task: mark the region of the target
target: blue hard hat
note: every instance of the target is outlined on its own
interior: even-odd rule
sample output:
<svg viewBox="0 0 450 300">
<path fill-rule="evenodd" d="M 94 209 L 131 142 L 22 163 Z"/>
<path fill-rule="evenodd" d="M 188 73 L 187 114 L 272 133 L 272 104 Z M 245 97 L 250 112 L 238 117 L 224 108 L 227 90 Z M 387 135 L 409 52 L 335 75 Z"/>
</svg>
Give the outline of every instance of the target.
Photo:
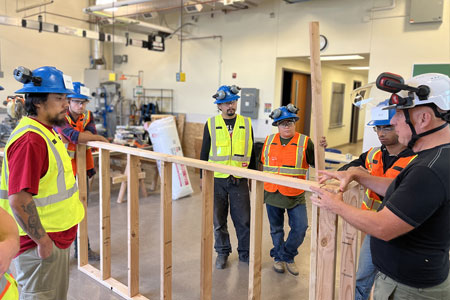
<svg viewBox="0 0 450 300">
<path fill-rule="evenodd" d="M 241 97 L 237 95 L 239 92 L 240 88 L 234 85 L 230 86 L 224 85 L 220 87 L 219 88 L 215 95 L 212 96 L 217 100 L 213 103 L 215 104 L 219 104 L 234 101 L 240 98 Z"/>
<path fill-rule="evenodd" d="M 384 126 L 391 125 L 390 122 L 393 116 L 395 115 L 396 111 L 395 109 L 383 110 L 384 107 L 389 106 L 389 99 L 386 100 L 381 102 L 376 106 L 377 107 L 372 108 L 372 120 L 366 125 L 371 126 Z M 388 117 L 387 119 L 382 117 L 376 117 L 378 112 L 382 112 L 384 115 L 388 113 Z"/>
<path fill-rule="evenodd" d="M 288 106 L 283 106 L 274 110 L 270 115 L 269 117 L 273 119 L 272 127 L 273 126 L 278 126 L 278 123 L 283 120 L 288 119 L 293 119 L 295 122 L 299 120 L 299 118 L 297 115 L 298 108 L 291 104 L 286 105 Z"/>
<path fill-rule="evenodd" d="M 69 94 L 73 93 L 72 89 L 66 88 L 66 84 L 71 88 L 70 85 L 72 84 L 70 76 L 66 76 L 64 79 L 63 72 L 54 67 L 46 66 L 34 70 L 31 72 L 27 69 L 20 67 L 14 71 L 14 75 L 17 81 L 24 83 L 23 88 L 16 91 L 16 93 L 46 93 Z M 21 71 L 29 71 L 26 75 Z"/>
<path fill-rule="evenodd" d="M 69 98 L 84 99 L 89 100 L 90 98 L 88 94 L 89 93 L 88 91 L 84 91 L 84 89 L 85 85 L 83 83 L 79 82 L 73 82 L 74 89 L 74 93 L 67 95 L 67 98 Z"/>
</svg>

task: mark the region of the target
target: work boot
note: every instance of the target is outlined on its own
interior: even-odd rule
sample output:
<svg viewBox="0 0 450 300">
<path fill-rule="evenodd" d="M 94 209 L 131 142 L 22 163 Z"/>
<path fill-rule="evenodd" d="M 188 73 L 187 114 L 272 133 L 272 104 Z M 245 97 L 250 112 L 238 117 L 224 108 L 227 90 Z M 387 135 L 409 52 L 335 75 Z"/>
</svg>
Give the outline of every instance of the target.
<svg viewBox="0 0 450 300">
<path fill-rule="evenodd" d="M 91 261 L 100 261 L 100 257 L 99 253 L 95 252 L 91 249 L 89 247 L 88 252 L 88 260 Z"/>
<path fill-rule="evenodd" d="M 285 263 L 281 261 L 275 261 L 273 265 L 273 268 L 275 272 L 280 273 L 284 273 L 285 271 Z"/>
<path fill-rule="evenodd" d="M 248 254 L 241 254 L 243 255 L 239 255 L 239 261 L 246 263 L 248 266 L 249 262 L 249 258 Z"/>
<path fill-rule="evenodd" d="M 219 254 L 216 259 L 216 269 L 222 269 L 226 268 L 227 261 L 228 257 L 228 255 Z"/>
<path fill-rule="evenodd" d="M 298 276 L 299 274 L 298 268 L 297 267 L 295 263 L 296 262 L 291 262 L 293 263 L 286 263 L 286 267 L 289 272 L 290 273 L 295 276 Z"/>
</svg>

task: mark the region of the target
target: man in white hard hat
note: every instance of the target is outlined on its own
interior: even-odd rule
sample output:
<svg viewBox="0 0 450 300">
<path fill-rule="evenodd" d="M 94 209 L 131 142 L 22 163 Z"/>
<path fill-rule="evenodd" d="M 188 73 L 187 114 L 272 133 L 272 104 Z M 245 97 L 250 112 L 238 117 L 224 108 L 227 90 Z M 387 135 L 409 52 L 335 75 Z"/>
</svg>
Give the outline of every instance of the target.
<svg viewBox="0 0 450 300">
<path fill-rule="evenodd" d="M 371 235 L 371 249 L 373 263 L 379 271 L 375 280 L 374 299 L 450 299 L 449 258 L 450 236 L 450 126 L 450 78 L 446 75 L 434 73 L 423 74 L 412 78 L 405 84 L 400 76 L 389 73 L 382 73 L 377 80 L 377 88 L 393 93 L 390 99 L 388 109 L 397 109 L 391 122 L 394 126 L 400 142 L 413 150 L 418 155 L 395 179 L 372 176 L 366 172 L 356 169 L 340 172 L 322 172 L 321 183 L 331 178 L 339 179 L 342 191 L 350 181 L 355 180 L 385 198 L 377 212 L 360 210 L 342 202 L 342 193 L 332 194 L 322 189 L 311 187 L 316 194 L 310 198 L 314 204 L 337 213 L 355 227 Z"/>
</svg>

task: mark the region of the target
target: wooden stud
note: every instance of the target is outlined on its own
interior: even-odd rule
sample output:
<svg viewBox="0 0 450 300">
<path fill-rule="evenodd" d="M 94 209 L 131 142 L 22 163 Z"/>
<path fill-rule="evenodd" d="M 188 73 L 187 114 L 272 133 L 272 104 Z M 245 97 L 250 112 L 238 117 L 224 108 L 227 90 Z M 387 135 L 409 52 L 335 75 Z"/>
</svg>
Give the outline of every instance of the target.
<svg viewBox="0 0 450 300">
<path fill-rule="evenodd" d="M 126 173 L 122 175 L 120 175 L 112 177 L 112 184 L 123 183 L 121 182 L 126 182 L 128 178 Z M 144 179 L 146 177 L 146 173 L 145 172 L 142 172 L 138 173 L 138 178 L 140 179 Z M 126 184 L 125 185 L 126 187 Z"/>
<path fill-rule="evenodd" d="M 341 248 L 341 257 L 340 278 L 339 299 L 342 300 L 355 299 L 355 289 L 356 267 L 358 239 L 358 230 L 343 219 L 342 225 Z M 360 189 L 358 185 L 348 190 L 344 193 L 344 202 L 348 204 L 356 207 L 358 203 L 358 198 L 360 194 Z"/>
<path fill-rule="evenodd" d="M 251 214 L 250 233 L 249 278 L 248 300 L 261 300 L 261 260 L 262 244 L 263 214 L 264 192 L 264 182 L 260 181 L 252 180 L 251 185 L 252 186 L 250 198 Z"/>
<path fill-rule="evenodd" d="M 126 192 L 127 187 L 127 183 L 126 182 L 122 182 L 121 185 L 117 199 L 117 203 L 121 203 L 126 202 L 123 200 Z M 129 170 L 129 166 L 128 157 L 127 159 L 127 163 L 125 168 L 124 175 L 127 175 L 128 178 Z M 129 157 L 129 154 L 128 155 Z"/>
<path fill-rule="evenodd" d="M 161 235 L 160 233 L 161 240 L 160 244 L 161 256 L 161 288 L 160 286 L 161 299 L 168 300 L 172 299 L 172 163 L 166 162 L 161 162 L 160 171 L 161 169 Z"/>
<path fill-rule="evenodd" d="M 202 170 L 203 173 L 202 178 L 202 227 L 201 250 L 201 265 L 200 300 L 212 300 L 212 258 L 213 236 L 213 218 L 214 196 L 214 171 Z"/>
<path fill-rule="evenodd" d="M 325 210 L 318 212 L 317 207 L 313 205 L 312 214 L 312 227 L 310 285 L 310 300 L 317 299 L 334 299 L 335 281 L 335 272 L 336 252 L 337 218 L 335 214 Z M 321 85 L 322 87 L 319 36 L 319 22 L 310 22 L 310 46 L 311 58 L 310 62 L 311 68 L 312 104 L 312 116 L 314 128 L 313 140 L 316 142 L 315 153 L 315 157 L 316 179 L 319 175 L 317 170 L 323 170 L 325 166 L 324 161 L 324 149 L 317 144 L 323 134 L 322 99 Z M 317 219 L 318 221 L 318 231 L 317 228 Z M 317 257 L 315 252 L 317 248 Z"/>
<path fill-rule="evenodd" d="M 110 209 L 110 154 L 108 150 L 100 149 L 99 157 L 100 181 L 99 185 L 100 191 L 99 190 L 100 208 L 100 248 L 101 262 L 100 266 L 101 274 L 101 279 L 105 280 L 111 277 L 111 232 Z"/>
<path fill-rule="evenodd" d="M 87 211 L 87 182 L 86 159 L 86 144 L 78 144 L 76 150 L 77 174 L 77 180 L 79 192 L 79 196 L 80 200 L 83 204 L 85 212 L 85 216 L 79 224 L 78 231 L 78 267 L 88 264 L 88 234 Z"/>
<path fill-rule="evenodd" d="M 139 293 L 139 189 L 138 173 L 139 171 L 139 157 L 129 154 L 127 155 L 128 175 L 128 200 L 127 204 L 128 214 L 128 296 L 133 297 Z"/>
</svg>

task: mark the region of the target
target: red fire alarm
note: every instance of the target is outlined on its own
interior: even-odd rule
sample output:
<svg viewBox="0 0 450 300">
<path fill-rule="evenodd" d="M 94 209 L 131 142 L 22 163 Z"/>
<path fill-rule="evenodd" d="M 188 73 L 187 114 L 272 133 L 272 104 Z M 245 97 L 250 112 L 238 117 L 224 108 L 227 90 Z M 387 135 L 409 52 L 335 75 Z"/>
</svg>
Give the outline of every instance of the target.
<svg viewBox="0 0 450 300">
<path fill-rule="evenodd" d="M 232 78 L 235 79 L 237 78 L 237 73 L 232 73 Z"/>
</svg>

